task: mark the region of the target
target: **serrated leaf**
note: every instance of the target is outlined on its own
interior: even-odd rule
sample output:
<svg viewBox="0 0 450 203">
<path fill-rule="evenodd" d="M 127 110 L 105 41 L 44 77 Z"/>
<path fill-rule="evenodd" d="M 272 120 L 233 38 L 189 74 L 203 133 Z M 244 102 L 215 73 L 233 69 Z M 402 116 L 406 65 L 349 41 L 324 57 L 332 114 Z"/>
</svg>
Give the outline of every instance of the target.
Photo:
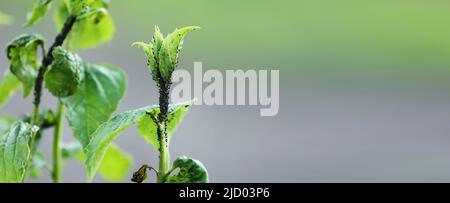
<svg viewBox="0 0 450 203">
<path fill-rule="evenodd" d="M 88 177 L 88 181 L 92 181 L 93 178 L 100 165 L 109 146 L 115 138 L 128 128 L 130 126 L 137 122 L 149 111 L 155 108 L 158 108 L 158 106 L 149 106 L 138 109 L 124 112 L 117 115 L 112 118 L 107 122 L 103 124 L 91 135 L 91 139 L 89 145 L 85 149 L 86 158 L 85 163 L 87 170 Z"/>
<path fill-rule="evenodd" d="M 1 91 L 0 98 L 0 107 L 4 106 L 11 98 L 14 94 L 16 92 L 20 89 L 21 85 L 21 83 L 17 78 L 17 77 L 12 74 L 8 69 L 5 73 L 4 72 L 3 78 L 0 82 L 0 93 Z"/>
<path fill-rule="evenodd" d="M 137 124 L 138 130 L 138 134 L 144 138 L 145 138 L 148 143 L 153 145 L 154 148 L 157 152 L 159 149 L 159 142 L 157 132 L 157 125 L 154 121 L 150 116 L 143 116 Z M 192 101 L 177 105 L 171 105 L 169 108 L 169 114 L 167 120 L 167 126 L 169 144 L 173 133 L 174 133 L 184 117 L 189 110 L 189 105 L 191 105 Z M 158 107 L 147 113 L 156 116 L 159 114 L 160 110 Z"/>
<path fill-rule="evenodd" d="M 201 27 L 191 26 L 180 29 L 176 29 L 173 33 L 170 33 L 165 39 L 158 26 L 155 26 L 155 30 L 152 42 L 148 44 L 141 42 L 134 43 L 133 45 L 143 48 L 148 60 L 149 69 L 152 74 L 154 80 L 159 86 L 158 69 L 161 74 L 161 76 L 166 82 L 171 81 L 171 77 L 173 72 L 178 64 L 179 52 L 184 38 L 188 32 L 199 29 Z"/>
<path fill-rule="evenodd" d="M 121 69 L 108 66 L 104 66 L 88 64 L 84 64 L 84 79 L 78 91 L 74 95 L 62 99 L 62 101 L 67 108 L 67 119 L 74 132 L 74 137 L 85 147 L 89 144 L 90 136 L 102 123 L 106 122 L 117 108 L 125 94 L 127 85 L 127 79 L 125 74 Z"/>
<path fill-rule="evenodd" d="M 153 51 L 152 56 L 153 54 L 153 59 L 149 59 L 152 63 L 149 64 L 153 79 L 156 83 L 158 87 L 160 85 L 159 76 L 161 67 L 160 63 L 161 64 L 159 57 L 159 53 L 161 49 L 164 39 L 164 37 L 160 30 L 161 29 L 157 26 L 155 26 L 155 30 L 154 35 L 152 39 L 154 45 L 153 47 Z"/>
<path fill-rule="evenodd" d="M 33 25 L 39 22 L 47 13 L 50 8 L 51 8 L 52 0 L 35 0 L 35 2 L 33 5 L 32 9 L 27 15 L 27 22 L 23 25 L 26 27 Z"/>
<path fill-rule="evenodd" d="M 181 47 L 182 42 L 187 33 L 194 30 L 200 29 L 200 27 L 194 26 L 191 26 L 178 29 L 168 35 L 164 40 L 160 49 L 159 48 L 158 57 L 160 65 L 160 71 L 162 76 L 166 81 L 170 81 L 172 74 L 176 67 L 178 63 L 179 55 L 179 51 Z"/>
<path fill-rule="evenodd" d="M 79 49 L 94 47 L 103 43 L 107 42 L 111 40 L 115 31 L 115 26 L 111 16 L 108 11 L 104 8 L 106 4 L 100 3 L 104 1 L 98 1 L 100 2 L 95 2 L 82 14 L 75 24 L 70 33 L 66 42 L 69 49 L 73 51 Z M 55 17 L 56 23 L 59 30 L 63 27 L 64 23 L 70 14 L 66 3 L 63 2 L 58 8 Z"/>
<path fill-rule="evenodd" d="M 155 46 L 154 49 L 155 47 L 154 53 L 157 53 L 161 48 L 164 40 L 164 36 L 161 32 L 159 27 L 157 26 L 155 26 L 155 30 L 154 34 L 153 39 L 152 39 Z"/>
<path fill-rule="evenodd" d="M 9 182 L 13 183 L 22 182 L 25 176 L 26 166 L 31 154 L 29 143 L 33 135 L 38 131 L 38 127 L 34 127 L 27 123 L 21 121 L 17 121 L 12 124 L 10 128 L 0 139 L 0 182 Z"/>
<path fill-rule="evenodd" d="M 166 182 L 171 183 L 208 183 L 209 181 L 207 170 L 201 162 L 195 159 L 190 158 L 185 156 L 184 156 L 177 158 L 173 163 L 172 168 L 179 168 L 179 172 L 176 175 L 167 177 L 167 178 Z"/>
<path fill-rule="evenodd" d="M 148 117 L 147 113 L 154 112 L 155 109 L 159 109 L 159 105 L 153 105 L 134 110 L 127 111 L 119 114 L 110 119 L 109 121 L 104 123 L 91 135 L 91 139 L 89 145 L 85 149 L 86 159 L 85 164 L 87 168 L 88 177 L 88 181 L 92 181 L 95 174 L 98 169 L 103 158 L 109 145 L 111 144 L 113 140 L 130 126 L 137 123 L 141 121 L 144 116 Z M 187 103 L 177 104 L 170 107 L 170 109 L 176 109 L 180 106 L 186 105 L 192 103 L 190 102 Z M 157 131 L 154 129 L 148 129 L 153 132 Z M 174 130 L 176 125 L 173 125 Z"/>
<path fill-rule="evenodd" d="M 37 51 L 40 46 L 43 50 L 44 44 L 44 40 L 42 36 L 34 34 L 24 34 L 14 39 L 8 44 L 7 49 L 7 55 L 10 62 L 10 70 L 24 85 L 24 97 L 27 97 L 31 91 L 33 89 L 38 70 L 40 64 L 37 59 Z"/>
</svg>

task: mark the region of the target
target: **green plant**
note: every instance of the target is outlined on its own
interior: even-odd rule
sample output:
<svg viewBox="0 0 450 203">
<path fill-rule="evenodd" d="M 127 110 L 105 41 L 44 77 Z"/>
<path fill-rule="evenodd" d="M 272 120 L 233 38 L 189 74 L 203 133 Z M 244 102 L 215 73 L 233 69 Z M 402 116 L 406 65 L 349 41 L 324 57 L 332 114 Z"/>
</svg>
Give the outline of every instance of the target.
<svg viewBox="0 0 450 203">
<path fill-rule="evenodd" d="M 194 30 L 198 29 L 198 27 L 187 27 L 176 30 L 164 38 L 157 26 L 156 28 L 152 43 L 148 43 L 139 42 L 132 44 L 143 48 L 147 56 L 149 69 L 153 79 L 156 83 L 159 93 L 159 105 L 148 106 L 142 108 L 121 113 L 115 116 L 108 121 L 104 123 L 92 134 L 90 143 L 85 150 L 86 154 L 86 162 L 88 173 L 88 177 L 92 179 L 100 165 L 108 147 L 113 140 L 131 125 L 136 124 L 138 128 L 138 133 L 150 143 L 159 154 L 159 166 L 157 170 L 151 166 L 144 164 L 138 171 L 133 174 L 132 181 L 139 182 L 143 182 L 147 177 L 147 170 L 153 170 L 157 175 L 157 183 L 178 182 L 208 182 L 208 175 L 204 166 L 197 160 L 183 156 L 176 159 L 170 167 L 169 143 L 172 135 L 188 111 L 191 101 L 179 104 L 169 104 L 169 93 L 171 85 L 171 76 L 178 63 L 179 53 L 183 39 L 188 32 Z M 175 169 L 179 171 L 173 176 Z"/>
<path fill-rule="evenodd" d="M 208 182 L 208 174 L 205 168 L 201 162 L 184 156 L 177 158 L 170 167 L 169 142 L 172 135 L 186 113 L 191 102 L 175 105 L 169 105 L 169 93 L 172 82 L 171 77 L 178 64 L 181 47 L 183 39 L 188 32 L 198 29 L 200 27 L 191 26 L 180 29 L 178 29 L 164 37 L 161 33 L 158 27 L 155 27 L 155 32 L 152 43 L 147 44 L 142 42 L 137 42 L 132 45 L 142 47 L 147 57 L 149 70 L 159 90 L 159 108 L 148 111 L 138 124 L 139 133 L 147 139 L 159 153 L 159 167 L 158 171 L 151 167 L 157 174 L 157 182 L 161 183 L 166 182 Z M 133 178 L 137 183 L 143 180 L 135 177 L 141 177 L 142 169 L 134 173 Z M 178 168 L 179 172 L 171 177 L 171 173 Z"/>
<path fill-rule="evenodd" d="M 61 176 L 64 160 L 72 158 L 83 160 L 90 157 L 85 155 L 86 150 L 91 148 L 92 135 L 102 123 L 108 121 L 124 96 L 126 91 L 127 77 L 121 69 L 108 65 L 99 65 L 87 63 L 74 53 L 76 50 L 93 47 L 110 40 L 114 32 L 114 24 L 108 11 L 109 1 L 105 0 L 60 0 L 54 16 L 59 32 L 50 48 L 46 51 L 44 38 L 37 34 L 24 34 L 17 37 L 10 42 L 7 47 L 7 54 L 10 64 L 9 70 L 5 71 L 3 79 L 0 83 L 0 106 L 4 105 L 18 89 L 23 89 L 23 98 L 27 97 L 34 91 L 34 109 L 31 115 L 25 115 L 16 118 L 8 115 L 0 115 L 0 182 L 25 182 L 28 176 L 34 177 L 39 175 L 40 168 L 46 168 L 51 174 L 54 182 L 61 182 Z M 131 167 L 131 157 L 124 152 L 117 145 L 113 144 L 105 149 L 105 154 L 98 167 L 101 174 L 108 180 L 116 181 L 124 178 Z M 37 23 L 47 14 L 55 0 L 36 0 L 24 26 L 28 27 Z M 46 133 L 46 129 L 54 129 L 53 143 L 52 167 L 48 165 L 39 147 L 40 140 Z M 47 90 L 59 100 L 55 111 L 41 108 L 41 99 L 44 83 Z M 78 142 L 72 143 L 62 143 L 64 114 L 73 130 L 73 135 Z M 42 51 L 43 56 L 40 60 L 38 56 L 38 51 Z M 112 163 L 118 166 L 111 167 Z"/>
</svg>

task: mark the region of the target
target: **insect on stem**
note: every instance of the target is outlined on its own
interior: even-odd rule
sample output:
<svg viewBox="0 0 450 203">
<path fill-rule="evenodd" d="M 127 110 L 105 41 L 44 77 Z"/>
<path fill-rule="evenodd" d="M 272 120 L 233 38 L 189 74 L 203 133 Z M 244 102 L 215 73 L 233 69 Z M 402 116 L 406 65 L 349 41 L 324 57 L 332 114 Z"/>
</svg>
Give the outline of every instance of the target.
<svg viewBox="0 0 450 203">
<path fill-rule="evenodd" d="M 34 92 L 34 99 L 33 103 L 34 105 L 34 109 L 31 124 L 34 125 L 36 124 L 38 119 L 40 102 L 41 102 L 42 90 L 44 75 L 48 68 L 53 62 L 53 57 L 52 53 L 55 48 L 62 45 L 72 29 L 75 24 L 77 20 L 77 16 L 69 16 L 66 21 L 60 33 L 56 37 L 54 42 L 48 51 L 45 55 L 42 61 L 42 64 L 38 70 L 38 74 L 35 81 Z M 25 166 L 25 173 L 24 171 L 25 176 L 22 182 L 26 180 L 27 176 L 28 167 L 31 160 L 28 160 Z M 34 135 L 31 139 L 30 144 L 30 148 L 33 148 L 35 142 L 36 136 Z"/>
</svg>

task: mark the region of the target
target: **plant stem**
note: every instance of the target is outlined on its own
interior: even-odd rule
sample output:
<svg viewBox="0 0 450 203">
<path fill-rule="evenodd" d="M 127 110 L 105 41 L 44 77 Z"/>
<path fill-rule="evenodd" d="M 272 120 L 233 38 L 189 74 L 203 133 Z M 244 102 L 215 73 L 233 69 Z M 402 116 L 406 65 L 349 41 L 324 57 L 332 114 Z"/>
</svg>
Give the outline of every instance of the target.
<svg viewBox="0 0 450 203">
<path fill-rule="evenodd" d="M 170 161 L 170 157 L 168 149 L 167 139 L 163 138 L 161 138 L 160 141 L 160 148 L 159 163 L 159 167 L 157 181 L 159 183 L 164 183 L 166 178 L 166 174 L 169 169 Z M 162 135 L 163 135 L 163 133 L 159 133 Z"/>
<path fill-rule="evenodd" d="M 64 109 L 64 105 L 60 102 L 58 104 L 58 109 L 56 121 L 56 125 L 54 130 L 53 151 L 53 167 L 52 174 L 53 182 L 56 183 L 60 183 L 61 181 L 61 149 L 60 147 L 62 138 L 63 128 Z"/>
<path fill-rule="evenodd" d="M 159 104 L 160 112 L 157 120 L 158 122 L 157 127 L 158 139 L 160 144 L 159 149 L 160 154 L 159 157 L 159 166 L 157 182 L 160 183 L 164 183 L 166 179 L 166 174 L 169 169 L 170 165 L 170 156 L 168 146 L 167 120 L 169 107 L 169 97 L 171 82 L 169 81 L 165 81 L 161 74 L 159 64 L 158 66 L 157 69 L 157 75 L 159 79 Z M 158 65 L 158 57 L 155 57 L 157 63 Z"/>
<path fill-rule="evenodd" d="M 42 93 L 42 90 L 44 75 L 48 68 L 52 63 L 54 59 L 52 53 L 55 48 L 62 45 L 75 24 L 77 20 L 77 16 L 69 16 L 66 21 L 60 33 L 56 37 L 54 42 L 43 59 L 36 78 L 34 89 L 34 102 L 33 100 L 34 107 L 32 119 L 31 124 L 34 125 L 38 122 L 39 112 Z M 25 170 L 24 172 L 25 176 L 23 179 L 25 182 L 28 171 L 28 167 L 30 164 L 32 158 L 30 158 L 25 165 Z M 35 135 L 31 139 L 30 144 L 31 152 L 33 149 L 36 137 Z"/>
<path fill-rule="evenodd" d="M 36 79 L 34 91 L 34 104 L 36 108 L 38 108 L 40 104 L 42 92 L 42 88 L 44 75 L 48 68 L 48 66 L 50 66 L 54 59 L 52 54 L 54 49 L 59 46 L 63 45 L 64 42 L 74 25 L 78 17 L 74 16 L 69 16 L 66 21 L 61 31 L 56 37 L 54 42 L 43 59 L 41 67 L 39 68 L 38 75 Z"/>
<path fill-rule="evenodd" d="M 36 106 L 35 104 L 33 111 L 33 117 L 31 119 L 31 125 L 35 125 L 37 123 L 39 115 L 39 108 L 40 110 L 39 106 Z"/>
</svg>

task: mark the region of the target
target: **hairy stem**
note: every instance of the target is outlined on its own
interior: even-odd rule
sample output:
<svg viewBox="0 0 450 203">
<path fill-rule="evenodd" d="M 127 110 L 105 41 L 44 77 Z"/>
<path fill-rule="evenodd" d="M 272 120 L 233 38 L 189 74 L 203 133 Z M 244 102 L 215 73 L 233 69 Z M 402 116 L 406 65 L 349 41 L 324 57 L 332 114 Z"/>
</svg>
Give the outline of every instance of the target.
<svg viewBox="0 0 450 203">
<path fill-rule="evenodd" d="M 56 37 L 54 42 L 48 51 L 45 55 L 42 61 L 42 64 L 38 70 L 38 74 L 36 78 L 34 89 L 34 102 L 33 100 L 34 107 L 33 114 L 31 122 L 32 125 L 35 125 L 38 121 L 40 105 L 42 93 L 42 90 L 44 75 L 48 68 L 52 63 L 54 59 L 52 53 L 55 48 L 62 45 L 72 29 L 76 22 L 77 18 L 76 16 L 69 16 L 66 21 L 60 33 Z M 28 171 L 28 167 L 30 163 L 32 158 L 30 158 L 25 165 L 25 177 L 23 180 L 25 182 Z M 34 145 L 36 136 L 34 135 L 31 139 L 30 144 L 31 149 Z"/>
<path fill-rule="evenodd" d="M 53 182 L 56 183 L 60 183 L 61 181 L 61 146 L 60 148 L 62 138 L 63 128 L 64 109 L 64 105 L 60 102 L 58 104 L 58 110 L 56 120 L 56 126 L 54 130 L 53 151 L 53 167 L 52 174 Z"/>
</svg>

